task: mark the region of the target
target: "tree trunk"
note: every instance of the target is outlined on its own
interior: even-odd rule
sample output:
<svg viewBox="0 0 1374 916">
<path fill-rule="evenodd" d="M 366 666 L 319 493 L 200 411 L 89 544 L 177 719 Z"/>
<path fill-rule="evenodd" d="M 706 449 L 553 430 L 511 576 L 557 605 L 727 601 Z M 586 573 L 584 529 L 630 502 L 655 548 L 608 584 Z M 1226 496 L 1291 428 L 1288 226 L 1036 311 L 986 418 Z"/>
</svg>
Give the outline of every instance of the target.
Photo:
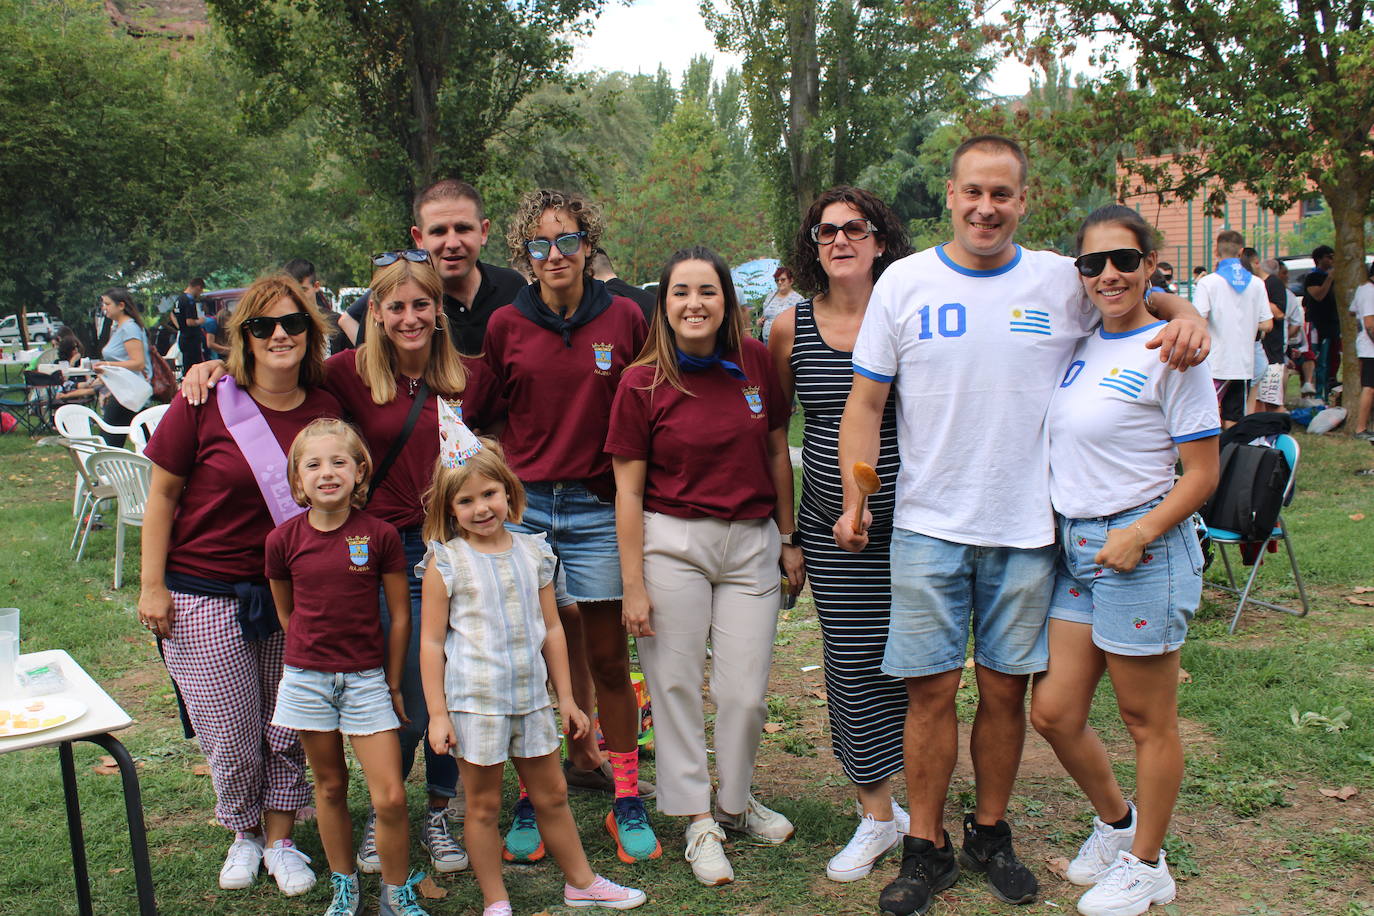
<svg viewBox="0 0 1374 916">
<path fill-rule="evenodd" d="M 1351 415 L 1344 429 L 1352 431 L 1360 390 L 1359 362 L 1356 353 L 1356 339 L 1360 332 L 1355 317 L 1349 311 L 1356 290 L 1368 280 L 1365 263 L 1366 240 L 1364 214 L 1374 188 L 1374 171 L 1367 168 L 1352 168 L 1341 170 L 1319 185 L 1331 212 L 1335 231 L 1334 285 L 1341 328 L 1342 350 L 1341 380 L 1343 387 L 1342 404 Z"/>
<path fill-rule="evenodd" d="M 857 17 L 851 0 L 836 0 L 833 11 L 834 39 L 837 51 L 832 78 L 835 85 L 835 113 L 833 162 L 831 177 L 831 185 L 850 184 L 853 177 L 850 173 L 849 158 L 850 111 L 852 87 L 851 82 L 851 68 L 853 49 L 857 27 Z"/>
<path fill-rule="evenodd" d="M 813 126 L 819 111 L 819 63 L 816 36 L 817 0 L 794 0 L 788 12 L 787 31 L 792 66 L 789 82 L 788 119 L 785 138 L 790 162 L 793 191 L 799 217 L 803 215 L 819 192 L 816 172 L 817 168 L 819 138 L 814 135 Z"/>
</svg>

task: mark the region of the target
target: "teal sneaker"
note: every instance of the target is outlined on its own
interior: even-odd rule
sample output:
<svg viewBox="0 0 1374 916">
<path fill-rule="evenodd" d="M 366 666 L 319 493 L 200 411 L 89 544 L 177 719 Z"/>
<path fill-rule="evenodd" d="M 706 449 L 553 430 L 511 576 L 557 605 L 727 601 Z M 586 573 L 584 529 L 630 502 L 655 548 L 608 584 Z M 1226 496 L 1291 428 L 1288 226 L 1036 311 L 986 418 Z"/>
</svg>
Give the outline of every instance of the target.
<svg viewBox="0 0 1374 916">
<path fill-rule="evenodd" d="M 430 916 L 419 904 L 416 898 L 416 886 L 424 879 L 425 875 L 417 872 L 412 874 L 404 885 L 390 885 L 383 882 L 381 888 L 378 916 Z"/>
<path fill-rule="evenodd" d="M 346 875 L 332 871 L 330 875 L 330 882 L 333 893 L 333 898 L 330 906 L 323 916 L 358 916 L 361 909 L 358 878 L 357 874 Z"/>
<path fill-rule="evenodd" d="M 643 803 L 638 797 L 622 797 L 615 800 L 612 811 L 608 813 L 605 822 L 606 828 L 617 844 L 617 856 L 624 862 L 632 864 L 640 860 L 660 857 L 662 853 L 661 846 L 648 820 L 647 812 Z"/>
<path fill-rule="evenodd" d="M 545 849 L 539 831 L 532 803 L 527 797 L 522 797 L 517 802 L 513 810 L 512 824 L 505 838 L 505 847 L 502 852 L 504 861 L 522 864 L 532 864 L 542 859 L 545 855 Z"/>
</svg>

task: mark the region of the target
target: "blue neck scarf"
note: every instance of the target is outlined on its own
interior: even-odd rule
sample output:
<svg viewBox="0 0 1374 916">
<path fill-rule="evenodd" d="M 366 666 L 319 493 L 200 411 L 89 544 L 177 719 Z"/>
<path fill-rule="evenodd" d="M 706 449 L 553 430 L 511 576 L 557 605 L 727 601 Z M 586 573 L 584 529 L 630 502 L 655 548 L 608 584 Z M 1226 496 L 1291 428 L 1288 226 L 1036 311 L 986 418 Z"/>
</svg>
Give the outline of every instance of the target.
<svg viewBox="0 0 1374 916">
<path fill-rule="evenodd" d="M 1243 293 L 1249 283 L 1252 276 L 1244 267 L 1238 258 L 1229 258 L 1218 262 L 1217 273 L 1222 276 L 1237 293 Z"/>
<path fill-rule="evenodd" d="M 738 364 L 721 358 L 719 347 L 710 357 L 701 357 L 689 355 L 677 347 L 676 352 L 679 369 L 686 372 L 700 372 L 718 365 L 728 374 L 732 377 L 744 381 L 748 381 L 747 377 Z"/>
</svg>

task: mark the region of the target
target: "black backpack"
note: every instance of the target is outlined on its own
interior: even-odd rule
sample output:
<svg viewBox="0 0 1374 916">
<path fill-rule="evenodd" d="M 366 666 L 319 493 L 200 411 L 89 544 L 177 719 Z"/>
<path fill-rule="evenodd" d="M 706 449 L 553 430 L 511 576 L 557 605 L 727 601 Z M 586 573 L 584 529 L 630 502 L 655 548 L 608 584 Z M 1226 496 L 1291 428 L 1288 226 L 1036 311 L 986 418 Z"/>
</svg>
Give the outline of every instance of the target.
<svg viewBox="0 0 1374 916">
<path fill-rule="evenodd" d="M 1280 449 L 1267 446 L 1230 442 L 1221 450 L 1219 483 L 1216 491 L 1201 512 L 1208 526 L 1236 532 L 1246 541 L 1264 541 L 1274 527 L 1283 504 L 1289 473 L 1287 461 Z"/>
</svg>

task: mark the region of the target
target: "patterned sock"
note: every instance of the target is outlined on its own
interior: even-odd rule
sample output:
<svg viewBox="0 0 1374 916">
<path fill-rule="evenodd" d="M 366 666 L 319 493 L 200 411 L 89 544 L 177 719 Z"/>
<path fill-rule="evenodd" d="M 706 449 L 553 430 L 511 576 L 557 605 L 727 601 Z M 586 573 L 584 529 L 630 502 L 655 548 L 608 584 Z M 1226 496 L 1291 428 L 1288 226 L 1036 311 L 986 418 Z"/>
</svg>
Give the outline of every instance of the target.
<svg viewBox="0 0 1374 916">
<path fill-rule="evenodd" d="M 627 797 L 638 797 L 638 775 L 639 771 L 638 756 L 638 748 L 627 753 L 609 751 L 609 755 L 615 787 L 615 795 L 617 799 Z"/>
<path fill-rule="evenodd" d="M 528 793 L 525 785 L 522 779 L 518 779 L 519 793 L 519 799 L 524 799 L 528 797 Z"/>
</svg>

